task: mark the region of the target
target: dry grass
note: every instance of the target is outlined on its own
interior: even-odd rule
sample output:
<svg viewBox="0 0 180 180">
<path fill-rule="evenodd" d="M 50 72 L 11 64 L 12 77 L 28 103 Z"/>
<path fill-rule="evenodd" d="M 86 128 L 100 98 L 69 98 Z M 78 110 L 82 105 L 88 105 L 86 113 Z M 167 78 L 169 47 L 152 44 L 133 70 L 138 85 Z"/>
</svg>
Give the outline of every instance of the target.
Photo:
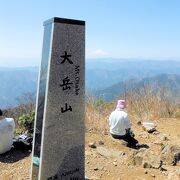
<svg viewBox="0 0 180 180">
<path fill-rule="evenodd" d="M 180 108 L 178 107 L 178 103 L 177 99 L 174 99 L 172 94 L 168 91 L 164 89 L 159 89 L 155 92 L 153 87 L 147 86 L 142 87 L 144 88 L 138 89 L 134 89 L 126 93 L 117 99 L 125 99 L 127 102 L 127 111 L 131 119 L 131 121 L 135 121 L 136 122 L 141 120 L 144 121 L 150 121 L 157 120 L 163 118 L 180 118 Z M 103 134 L 107 132 L 109 128 L 108 127 L 108 118 L 111 112 L 115 109 L 116 105 L 116 100 L 112 102 L 105 102 L 102 100 L 98 100 L 94 98 L 96 97 L 89 97 L 87 98 L 86 109 L 86 129 L 97 132 L 103 133 Z"/>
<path fill-rule="evenodd" d="M 178 104 L 178 100 L 174 98 L 172 93 L 169 91 L 165 89 L 160 88 L 155 91 L 154 92 L 154 87 L 150 86 L 144 85 L 144 87 L 140 89 L 135 89 L 130 91 L 125 94 L 125 99 L 126 99 L 128 103 L 128 107 L 127 109 L 129 113 L 130 114 L 137 117 L 142 120 L 147 120 L 163 118 L 176 118 L 176 115 L 179 111 Z"/>
<path fill-rule="evenodd" d="M 109 113 L 113 110 L 114 106 L 114 103 L 110 103 L 102 101 L 103 100 L 97 101 L 94 97 L 90 97 L 87 99 L 86 108 L 86 129 L 89 130 L 98 132 L 103 133 L 103 134 L 108 132 L 108 121 Z"/>
<path fill-rule="evenodd" d="M 16 122 L 18 118 L 24 114 L 27 114 L 34 111 L 35 109 L 36 95 L 33 93 L 27 93 L 18 98 L 18 105 L 15 107 L 8 108 L 4 110 L 3 111 L 4 116 L 6 117 L 10 117 L 15 119 Z"/>
</svg>

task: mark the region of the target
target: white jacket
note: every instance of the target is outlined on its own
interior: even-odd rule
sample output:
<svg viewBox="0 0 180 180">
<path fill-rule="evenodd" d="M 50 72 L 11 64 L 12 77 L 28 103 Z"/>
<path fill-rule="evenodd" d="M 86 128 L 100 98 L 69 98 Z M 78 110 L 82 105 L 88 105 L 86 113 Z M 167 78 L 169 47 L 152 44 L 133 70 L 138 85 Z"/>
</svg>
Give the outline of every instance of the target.
<svg viewBox="0 0 180 180">
<path fill-rule="evenodd" d="M 111 134 L 116 135 L 125 135 L 126 133 L 126 129 L 132 128 L 131 127 L 131 126 L 130 122 L 128 118 L 128 114 L 122 110 L 121 111 L 117 110 L 116 110 L 112 112 L 109 118 L 110 132 Z"/>
<path fill-rule="evenodd" d="M 2 154 L 8 151 L 12 148 L 13 140 L 14 135 L 15 123 L 13 118 L 5 118 L 0 120 L 0 154 Z"/>
</svg>

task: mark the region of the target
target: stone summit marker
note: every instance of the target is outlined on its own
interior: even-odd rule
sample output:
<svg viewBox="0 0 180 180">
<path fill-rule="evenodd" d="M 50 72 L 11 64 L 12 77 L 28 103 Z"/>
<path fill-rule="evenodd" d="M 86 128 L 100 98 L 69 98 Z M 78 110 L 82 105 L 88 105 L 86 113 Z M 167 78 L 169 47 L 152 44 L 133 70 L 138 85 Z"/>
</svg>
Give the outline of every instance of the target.
<svg viewBox="0 0 180 180">
<path fill-rule="evenodd" d="M 33 159 L 31 179 L 46 180 L 60 179 L 75 180 L 80 180 L 85 179 L 85 169 L 84 161 L 85 157 L 84 152 L 84 145 L 85 129 L 84 125 L 85 113 L 85 22 L 77 20 L 57 18 L 53 18 L 44 22 L 44 36 L 42 57 L 41 68 L 39 78 L 38 96 L 37 100 L 35 129 L 33 151 Z M 33 161 L 40 161 L 40 165 L 39 165 Z"/>
</svg>

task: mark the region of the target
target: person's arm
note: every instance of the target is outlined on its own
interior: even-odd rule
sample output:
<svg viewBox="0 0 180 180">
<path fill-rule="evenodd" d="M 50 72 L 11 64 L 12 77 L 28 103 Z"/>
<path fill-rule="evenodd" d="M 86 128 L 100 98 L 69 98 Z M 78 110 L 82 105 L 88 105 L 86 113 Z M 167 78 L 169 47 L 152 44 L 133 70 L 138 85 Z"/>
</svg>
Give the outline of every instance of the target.
<svg viewBox="0 0 180 180">
<path fill-rule="evenodd" d="M 126 127 L 126 129 L 131 129 L 131 125 L 128 115 L 125 117 Z"/>
<path fill-rule="evenodd" d="M 108 123 L 110 127 L 111 126 L 111 122 L 112 114 L 111 114 L 108 119 Z"/>
</svg>

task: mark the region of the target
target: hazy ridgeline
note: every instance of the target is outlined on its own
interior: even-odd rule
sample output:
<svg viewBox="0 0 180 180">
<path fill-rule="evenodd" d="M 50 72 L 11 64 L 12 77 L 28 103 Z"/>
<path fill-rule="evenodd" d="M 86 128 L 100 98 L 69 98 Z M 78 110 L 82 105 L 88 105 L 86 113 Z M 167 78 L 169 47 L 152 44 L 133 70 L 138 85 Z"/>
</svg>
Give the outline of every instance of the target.
<svg viewBox="0 0 180 180">
<path fill-rule="evenodd" d="M 180 115 L 179 109 L 180 89 L 180 72 L 179 74 L 180 65 L 180 61 L 146 61 L 130 60 L 103 59 L 99 60 L 88 60 L 86 63 L 86 123 L 87 129 L 91 129 L 103 132 L 108 129 L 108 125 L 107 120 L 110 114 L 115 108 L 116 104 L 116 100 L 121 98 L 126 99 L 128 105 L 127 110 L 132 121 L 136 122 L 140 120 L 149 121 L 164 118 L 174 117 L 179 119 Z M 0 91 L 0 107 L 5 109 L 5 116 L 12 117 L 16 120 L 17 126 L 22 131 L 26 130 L 18 123 L 24 122 L 29 116 L 32 117 L 35 109 L 35 102 L 37 86 L 38 72 L 38 68 L 16 68 L 12 69 L 4 68 L 0 68 L 1 82 L 2 80 Z"/>
<path fill-rule="evenodd" d="M 173 90 L 176 95 L 180 92 L 180 61 L 164 61 L 129 59 L 115 59 L 109 58 L 107 59 L 92 59 L 86 60 L 86 93 L 89 94 L 99 96 L 99 95 L 104 96 L 104 99 L 111 101 L 124 91 L 124 87 L 128 88 L 129 86 L 133 86 L 138 87 L 147 82 L 150 84 L 155 81 L 160 85 L 163 85 Z M 18 99 L 23 95 L 29 93 L 36 93 L 37 89 L 38 73 L 38 67 L 25 67 L 23 68 L 0 68 L 1 85 L 0 92 L 0 107 L 2 108 L 13 107 L 18 105 Z"/>
</svg>

